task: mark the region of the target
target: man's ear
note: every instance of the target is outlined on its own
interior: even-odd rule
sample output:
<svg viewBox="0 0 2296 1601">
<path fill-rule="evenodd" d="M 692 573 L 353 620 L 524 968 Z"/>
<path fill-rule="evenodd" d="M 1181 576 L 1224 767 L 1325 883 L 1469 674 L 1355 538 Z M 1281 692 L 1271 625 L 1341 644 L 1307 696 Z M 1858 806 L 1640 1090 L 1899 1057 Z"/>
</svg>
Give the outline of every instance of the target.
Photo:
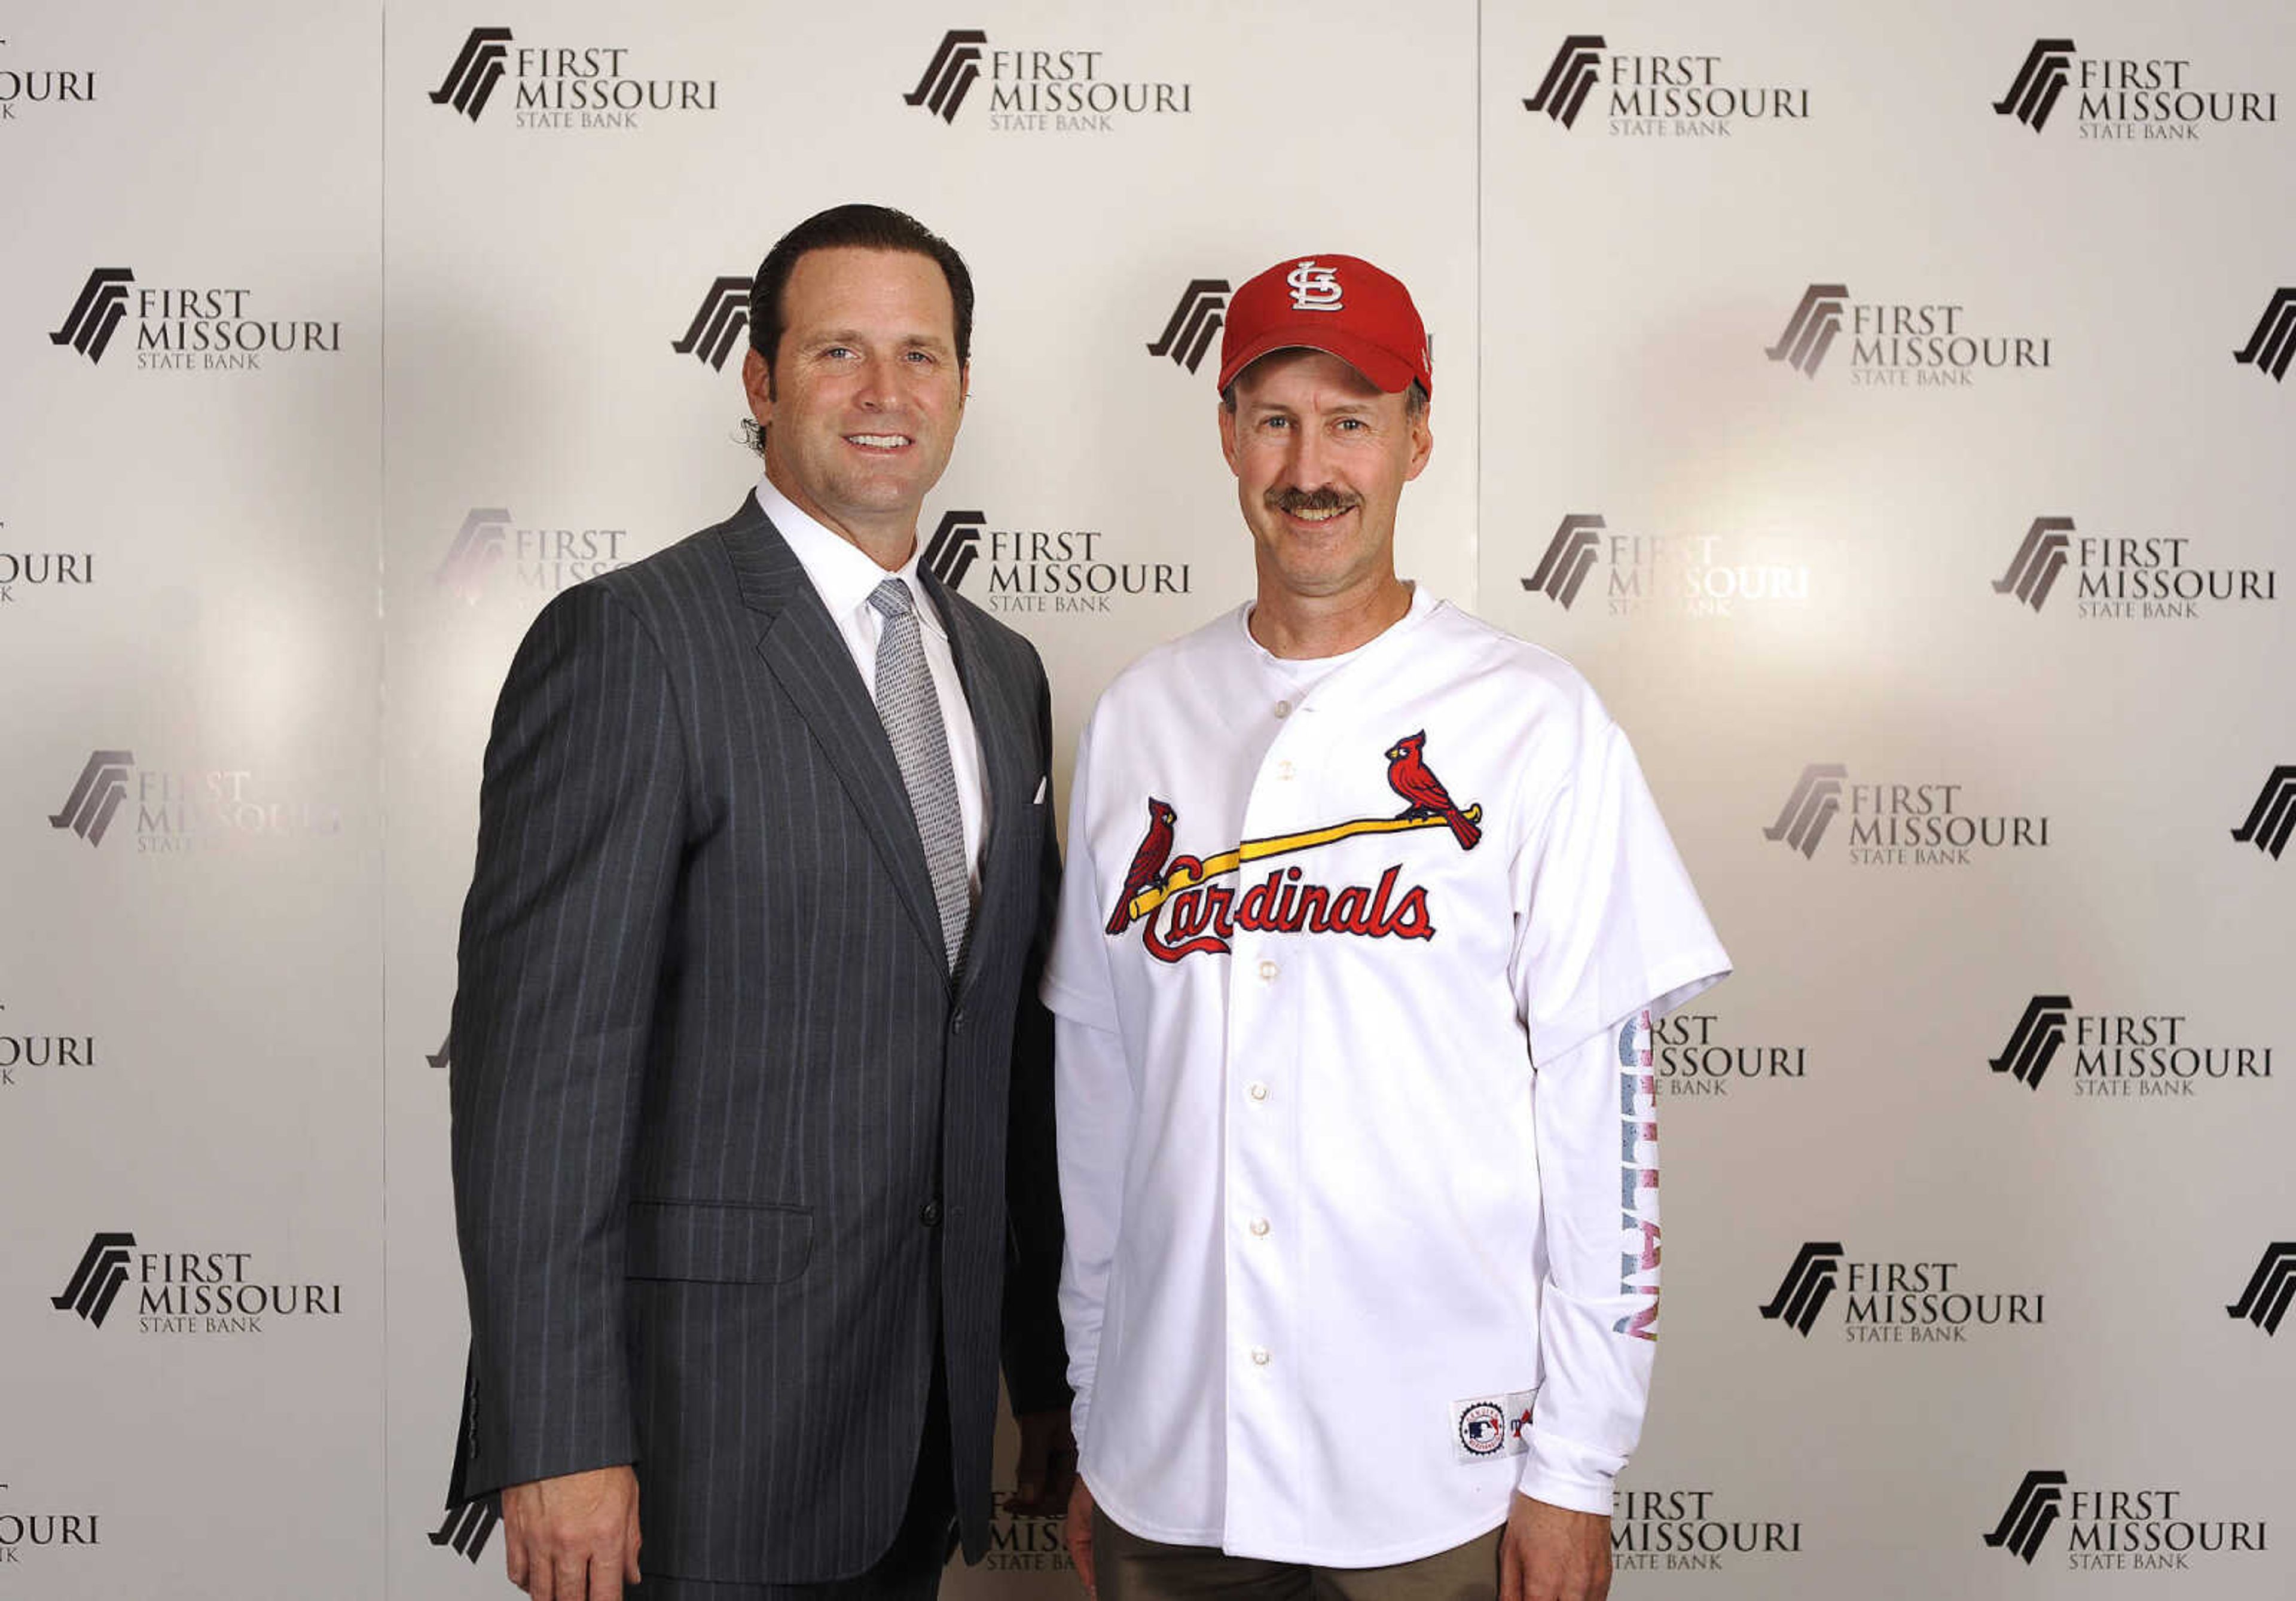
<svg viewBox="0 0 2296 1601">
<path fill-rule="evenodd" d="M 1238 418 L 1236 411 L 1224 400 L 1217 403 L 1219 432 L 1223 455 L 1233 473 L 1241 476 L 1238 463 L 1237 442 Z"/>
<path fill-rule="evenodd" d="M 1415 480 L 1424 469 L 1431 455 L 1432 439 L 1431 420 L 1431 400 L 1411 421 L 1410 427 L 1412 451 L 1405 481 Z"/>
<path fill-rule="evenodd" d="M 746 352 L 742 366 L 743 385 L 753 418 L 762 426 L 769 423 L 774 405 L 771 369 L 765 357 L 752 347 Z"/>
</svg>

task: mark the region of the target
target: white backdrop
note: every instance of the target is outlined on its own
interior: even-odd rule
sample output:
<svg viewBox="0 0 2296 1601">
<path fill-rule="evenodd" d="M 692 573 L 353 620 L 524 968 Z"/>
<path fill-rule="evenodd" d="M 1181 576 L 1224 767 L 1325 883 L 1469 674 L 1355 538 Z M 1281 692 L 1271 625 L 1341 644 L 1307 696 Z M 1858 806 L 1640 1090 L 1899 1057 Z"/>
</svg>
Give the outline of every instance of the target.
<svg viewBox="0 0 2296 1601">
<path fill-rule="evenodd" d="M 1628 729 L 1740 972 L 1665 1033 L 1667 1316 L 1652 1426 L 1623 1486 L 1617 1594 L 2276 1597 L 2290 1593 L 2291 1271 L 2287 986 L 2295 864 L 2235 837 L 2296 753 L 2296 651 L 2284 603 L 2296 404 L 2270 334 L 2296 259 L 2287 196 L 2296 37 L 2276 4 L 1931 4 L 1881 14 L 1801 1 L 1107 7 L 341 4 L 74 8 L 44 0 L 0 19 L 0 1596 L 507 1596 L 491 1529 L 440 1527 L 465 1331 L 447 1182 L 443 1046 L 486 724 L 512 649 L 550 593 L 726 515 L 753 480 L 734 357 L 713 367 L 707 296 L 811 210 L 857 197 L 909 208 L 964 250 L 980 287 L 972 402 L 955 461 L 926 512 L 979 532 L 963 587 L 1035 639 L 1055 681 L 1062 768 L 1097 690 L 1130 656 L 1240 599 L 1250 561 L 1213 431 L 1212 369 L 1153 351 L 1184 301 L 1300 250 L 1366 255 L 1411 283 L 1436 341 L 1435 461 L 1404 502 L 1406 572 L 1580 665 Z M 1048 1520 L 1006 1520 L 993 1565 L 952 1577 L 957 1598 L 1072 1594 Z M 952 27 L 983 33 L 979 78 L 933 107 L 908 101 Z M 1070 558 L 1117 570 L 1105 609 L 1029 602 Z M 1037 51 L 1090 78 L 1031 76 Z"/>
</svg>

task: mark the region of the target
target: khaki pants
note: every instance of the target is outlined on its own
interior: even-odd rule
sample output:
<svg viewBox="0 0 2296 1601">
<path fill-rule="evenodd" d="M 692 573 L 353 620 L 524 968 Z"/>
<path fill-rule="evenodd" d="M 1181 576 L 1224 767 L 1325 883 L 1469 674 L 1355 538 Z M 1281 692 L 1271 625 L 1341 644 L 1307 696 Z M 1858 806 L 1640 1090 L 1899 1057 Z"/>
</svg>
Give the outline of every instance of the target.
<svg viewBox="0 0 2296 1601">
<path fill-rule="evenodd" d="M 1458 1547 L 1407 1563 L 1373 1568 L 1332 1568 L 1232 1556 L 1214 1548 L 1160 1544 L 1129 1533 L 1096 1507 L 1094 1515 L 1094 1554 L 1100 1601 L 1188 1601 L 1214 1595 L 1223 1601 L 1496 1601 L 1502 1526 Z"/>
</svg>

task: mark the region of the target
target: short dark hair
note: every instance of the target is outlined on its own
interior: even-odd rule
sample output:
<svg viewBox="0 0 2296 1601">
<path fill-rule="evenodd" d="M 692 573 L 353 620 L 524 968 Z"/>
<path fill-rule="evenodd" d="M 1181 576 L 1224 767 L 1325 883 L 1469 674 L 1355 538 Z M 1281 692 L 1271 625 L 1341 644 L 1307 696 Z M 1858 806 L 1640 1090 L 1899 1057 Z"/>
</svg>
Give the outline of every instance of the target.
<svg viewBox="0 0 2296 1601">
<path fill-rule="evenodd" d="M 873 204 L 851 203 L 820 211 L 792 227 L 770 249 L 755 275 L 748 308 L 750 342 L 771 368 L 785 324 L 783 300 L 787 283 L 798 261 L 807 253 L 825 249 L 851 248 L 907 252 L 927 257 L 941 267 L 954 302 L 955 346 L 960 366 L 968 365 L 974 306 L 974 288 L 964 260 L 953 246 L 904 211 Z"/>
</svg>

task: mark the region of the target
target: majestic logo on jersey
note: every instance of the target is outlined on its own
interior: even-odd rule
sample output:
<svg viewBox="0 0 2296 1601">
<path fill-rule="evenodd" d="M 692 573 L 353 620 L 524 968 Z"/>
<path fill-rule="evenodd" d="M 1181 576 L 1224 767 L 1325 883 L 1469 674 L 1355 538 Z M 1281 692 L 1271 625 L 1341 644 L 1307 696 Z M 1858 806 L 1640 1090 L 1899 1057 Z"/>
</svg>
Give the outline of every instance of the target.
<svg viewBox="0 0 2296 1601">
<path fill-rule="evenodd" d="M 1300 310 L 1337 312 L 1343 309 L 1341 287 L 1337 280 L 1335 268 L 1318 265 L 1312 258 L 1300 262 L 1284 280 L 1292 291 L 1292 305 Z"/>
<path fill-rule="evenodd" d="M 1397 898 L 1400 863 L 1387 867 L 1375 886 L 1332 887 L 1303 881 L 1300 866 L 1277 869 L 1242 893 L 1214 881 L 1240 872 L 1244 864 L 1268 861 L 1361 835 L 1447 828 L 1464 851 L 1480 841 L 1480 804 L 1460 808 L 1423 759 L 1424 730 L 1402 737 L 1386 751 L 1390 787 L 1410 804 L 1398 817 L 1354 819 L 1285 835 L 1248 841 L 1209 858 L 1171 854 L 1178 817 L 1172 804 L 1152 796 L 1147 800 L 1148 827 L 1133 858 L 1105 930 L 1119 937 L 1139 920 L 1149 955 L 1169 964 L 1198 953 L 1226 954 L 1236 930 L 1350 933 L 1371 938 L 1431 939 L 1435 932 L 1424 886 L 1412 886 Z"/>
</svg>

